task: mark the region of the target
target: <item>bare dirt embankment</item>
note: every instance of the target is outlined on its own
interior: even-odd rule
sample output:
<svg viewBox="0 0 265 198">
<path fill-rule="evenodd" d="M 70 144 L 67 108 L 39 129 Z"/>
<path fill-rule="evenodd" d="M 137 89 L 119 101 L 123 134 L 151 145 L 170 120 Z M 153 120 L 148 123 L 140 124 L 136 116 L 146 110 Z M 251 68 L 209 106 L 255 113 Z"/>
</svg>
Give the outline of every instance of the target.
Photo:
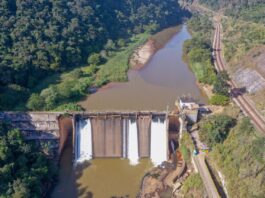
<svg viewBox="0 0 265 198">
<path fill-rule="evenodd" d="M 149 39 L 144 45 L 138 47 L 135 51 L 131 57 L 130 62 L 130 64 L 132 68 L 138 70 L 136 69 L 141 69 L 149 61 L 152 56 L 157 50 L 155 46 L 155 41 L 153 39 Z"/>
<path fill-rule="evenodd" d="M 178 26 L 176 27 L 168 28 L 162 31 L 157 33 L 149 38 L 147 42 L 136 49 L 132 55 L 129 61 L 129 63 L 132 69 L 138 70 L 144 67 L 155 53 L 160 49 L 163 48 L 166 43 L 179 31 L 180 27 Z"/>
</svg>

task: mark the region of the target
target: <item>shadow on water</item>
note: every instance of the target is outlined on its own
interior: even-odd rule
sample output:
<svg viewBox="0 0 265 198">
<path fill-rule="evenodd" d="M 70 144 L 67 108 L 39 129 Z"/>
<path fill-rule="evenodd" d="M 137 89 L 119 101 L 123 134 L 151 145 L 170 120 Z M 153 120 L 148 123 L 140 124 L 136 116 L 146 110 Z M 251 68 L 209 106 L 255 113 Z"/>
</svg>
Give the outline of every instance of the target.
<svg viewBox="0 0 265 198">
<path fill-rule="evenodd" d="M 83 173 L 83 170 L 87 169 L 87 168 L 92 165 L 88 162 L 82 163 L 82 164 L 75 167 L 74 168 L 72 155 L 73 151 L 72 141 L 71 138 L 69 138 L 62 153 L 62 156 L 60 160 L 59 178 L 58 184 L 55 188 L 51 196 L 53 198 L 59 198 L 61 197 L 68 198 L 82 197 L 93 198 L 93 194 L 88 188 L 90 187 L 86 186 L 83 186 L 76 182 L 82 177 Z"/>
</svg>

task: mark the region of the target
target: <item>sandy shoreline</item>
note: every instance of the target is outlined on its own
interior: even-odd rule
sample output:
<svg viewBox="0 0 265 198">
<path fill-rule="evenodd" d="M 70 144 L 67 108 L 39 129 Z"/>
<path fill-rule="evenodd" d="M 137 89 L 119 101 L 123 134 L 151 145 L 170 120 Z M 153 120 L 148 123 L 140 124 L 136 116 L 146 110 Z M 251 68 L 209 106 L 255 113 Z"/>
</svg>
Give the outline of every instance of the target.
<svg viewBox="0 0 265 198">
<path fill-rule="evenodd" d="M 130 58 L 129 62 L 130 66 L 131 69 L 138 70 L 144 67 L 156 52 L 162 48 L 163 48 L 166 43 L 176 34 L 177 34 L 180 29 L 181 26 L 176 26 L 178 27 L 174 27 L 168 28 L 157 33 L 149 38 L 148 41 L 138 47 L 134 52 Z"/>
<path fill-rule="evenodd" d="M 137 70 L 138 70 L 144 67 L 155 53 L 158 50 L 155 45 L 155 41 L 153 39 L 149 39 L 146 43 L 138 47 L 134 52 L 131 57 L 129 61 L 129 63 L 132 69 Z"/>
</svg>

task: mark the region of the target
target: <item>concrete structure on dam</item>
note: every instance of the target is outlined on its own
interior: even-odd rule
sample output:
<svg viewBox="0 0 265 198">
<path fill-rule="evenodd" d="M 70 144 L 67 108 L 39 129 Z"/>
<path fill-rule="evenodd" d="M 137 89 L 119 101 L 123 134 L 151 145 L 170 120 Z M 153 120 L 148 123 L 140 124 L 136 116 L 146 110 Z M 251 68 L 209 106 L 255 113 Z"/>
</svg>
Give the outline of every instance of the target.
<svg viewBox="0 0 265 198">
<path fill-rule="evenodd" d="M 20 129 L 27 140 L 34 140 L 40 143 L 49 143 L 49 147 L 53 151 L 53 155 L 59 157 L 66 141 L 70 137 L 73 141 L 73 159 L 77 162 L 81 162 L 92 158 L 107 157 L 128 158 L 132 164 L 136 164 L 139 158 L 150 157 L 154 164 L 158 164 L 167 159 L 169 154 L 168 143 L 169 139 L 176 138 L 179 128 L 178 118 L 172 119 L 172 114 L 170 119 L 167 112 L 72 112 L 68 113 L 58 112 L 0 112 L 0 121 L 5 121 L 10 122 L 13 127 Z M 169 120 L 173 120 L 174 124 L 169 124 Z M 169 129 L 170 126 L 174 126 L 173 128 Z"/>
</svg>

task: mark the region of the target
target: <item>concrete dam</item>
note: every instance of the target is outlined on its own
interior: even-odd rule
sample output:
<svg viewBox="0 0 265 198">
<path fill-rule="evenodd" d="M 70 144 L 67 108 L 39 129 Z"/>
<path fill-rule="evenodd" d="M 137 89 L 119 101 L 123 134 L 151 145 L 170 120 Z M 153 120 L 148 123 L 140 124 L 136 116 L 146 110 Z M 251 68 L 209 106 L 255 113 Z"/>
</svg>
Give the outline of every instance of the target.
<svg viewBox="0 0 265 198">
<path fill-rule="evenodd" d="M 162 162 L 167 160 L 168 152 L 168 134 L 167 113 L 143 113 L 110 113 L 94 114 L 76 115 L 75 118 L 74 142 L 75 148 L 75 160 L 77 163 L 94 158 L 107 157 L 128 158 L 132 165 L 137 164 L 139 158 L 149 157 L 155 165 L 161 164 Z"/>
<path fill-rule="evenodd" d="M 177 115 L 173 120 L 173 125 L 170 117 L 167 112 L 70 112 L 66 113 L 62 112 L 0 112 L 0 121 L 5 121 L 10 122 L 13 127 L 20 129 L 27 140 L 33 140 L 41 143 L 45 143 L 49 142 L 50 147 L 53 151 L 53 156 L 59 158 L 67 139 L 71 138 L 73 146 L 73 162 L 78 163 L 95 158 L 108 158 L 112 157 L 129 159 L 132 165 L 137 164 L 140 158 L 150 158 L 154 165 L 158 165 L 167 160 L 169 153 L 168 142 L 172 137 L 176 138 L 180 127 L 178 122 Z"/>
</svg>

